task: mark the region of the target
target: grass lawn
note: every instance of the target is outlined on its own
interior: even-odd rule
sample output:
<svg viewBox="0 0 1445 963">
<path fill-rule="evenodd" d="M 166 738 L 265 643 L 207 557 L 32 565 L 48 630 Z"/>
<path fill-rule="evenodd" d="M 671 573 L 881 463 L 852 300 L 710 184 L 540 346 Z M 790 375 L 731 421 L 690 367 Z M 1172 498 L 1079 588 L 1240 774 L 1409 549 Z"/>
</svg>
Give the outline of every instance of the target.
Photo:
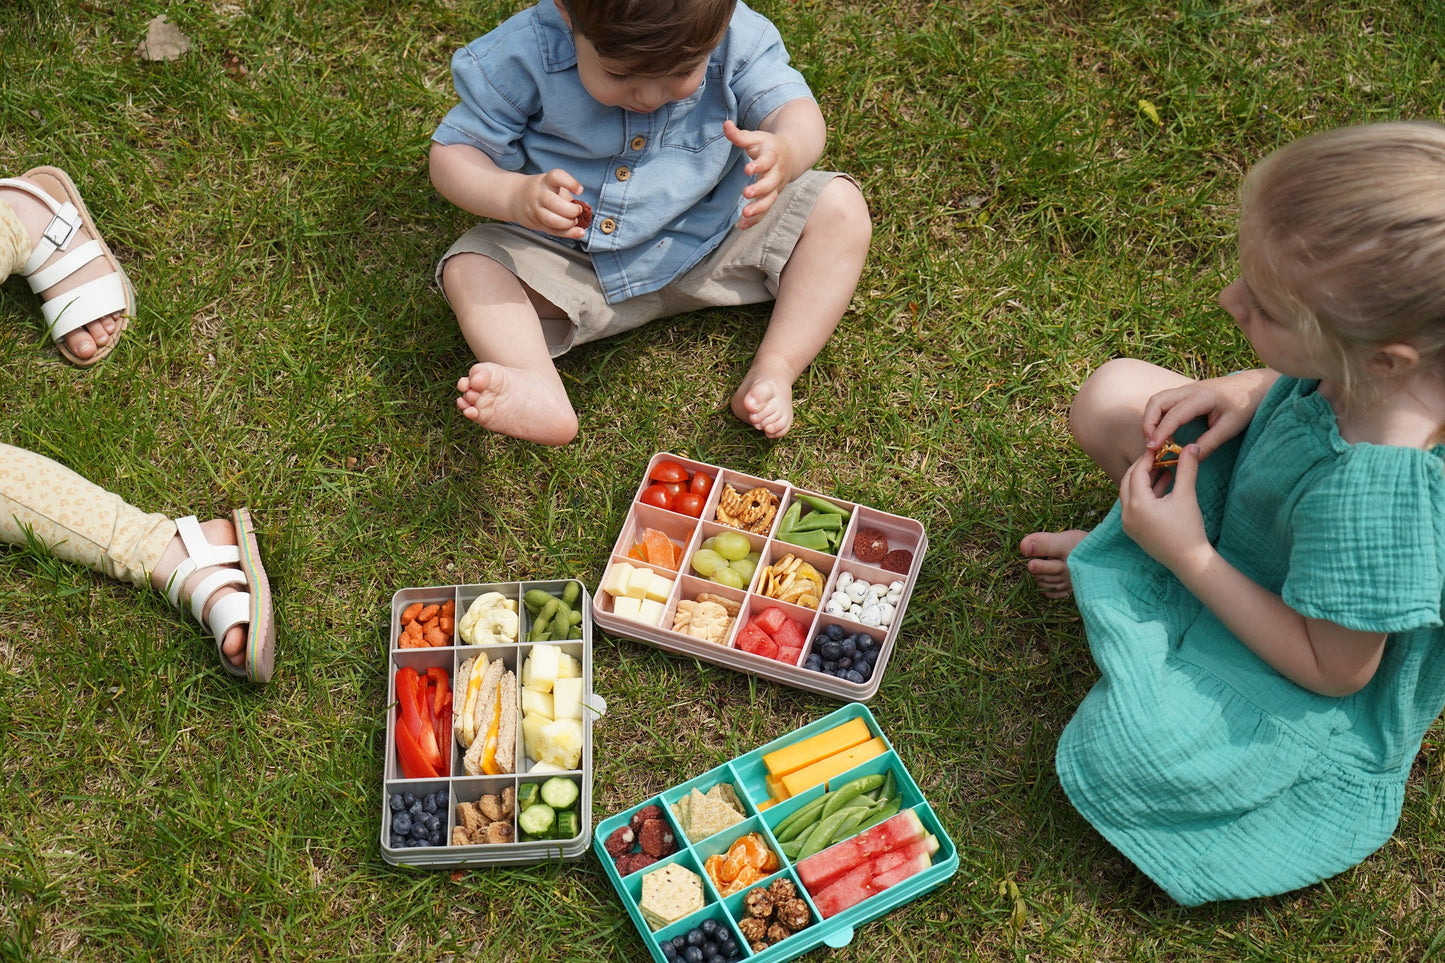
<svg viewBox="0 0 1445 963">
<path fill-rule="evenodd" d="M 575 576 L 595 588 L 644 463 L 663 449 L 919 518 L 931 543 L 893 660 L 871 707 L 956 841 L 961 867 L 948 885 L 859 929 L 849 947 L 807 957 L 840 961 L 1067 960 L 1426 960 L 1445 955 L 1445 784 L 1435 730 L 1414 771 L 1396 837 L 1354 871 L 1286 897 L 1182 910 L 1120 857 L 1067 804 L 1051 766 L 1058 733 L 1095 678 L 1074 607 L 1042 599 L 1025 579 L 1013 546 L 1030 530 L 1092 525 L 1113 501 L 1108 481 L 1070 444 L 1064 413 L 1076 387 L 1101 362 L 1128 354 L 1203 376 L 1251 365 L 1251 353 L 1213 299 L 1232 276 L 1234 191 L 1246 166 L 1285 140 L 1339 123 L 1442 115 L 1444 16 L 1434 0 L 936 2 L 761 0 L 817 94 L 832 131 L 824 165 L 856 174 L 876 218 L 873 249 L 849 316 L 798 386 L 797 423 L 775 443 L 736 422 L 726 407 L 766 323 L 765 307 L 685 316 L 572 352 L 558 365 L 582 420 L 579 440 L 557 451 L 482 433 L 454 411 L 452 385 L 471 359 L 431 275 L 435 259 L 471 221 L 432 190 L 424 166 L 429 135 L 452 102 L 449 55 L 514 8 L 491 0 L 172 1 L 17 0 L 0 23 L 0 174 L 51 163 L 68 168 L 138 288 L 140 317 L 105 364 L 82 373 L 39 342 L 37 302 L 17 278 L 0 295 L 1 441 L 46 453 L 148 510 L 210 517 L 247 503 L 259 519 L 281 627 L 276 683 L 254 690 L 225 676 L 207 639 L 163 601 L 22 548 L 0 554 L 0 960 L 641 961 L 647 954 L 593 855 L 571 865 L 456 873 L 394 870 L 378 851 L 390 596 L 402 586 Z M 837 702 L 598 633 L 594 685 L 610 706 L 596 733 L 595 821 L 836 709 Z M 195 44 L 179 61 L 147 63 L 135 49 L 156 14 L 165 13 Z"/>
</svg>

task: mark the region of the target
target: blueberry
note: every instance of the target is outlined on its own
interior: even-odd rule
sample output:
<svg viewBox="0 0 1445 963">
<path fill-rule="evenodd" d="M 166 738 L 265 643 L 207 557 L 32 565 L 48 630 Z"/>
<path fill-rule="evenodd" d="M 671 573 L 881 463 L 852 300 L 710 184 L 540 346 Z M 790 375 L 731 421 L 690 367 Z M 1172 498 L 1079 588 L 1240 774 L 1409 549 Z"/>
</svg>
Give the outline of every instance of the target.
<svg viewBox="0 0 1445 963">
<path fill-rule="evenodd" d="M 721 954 L 715 953 L 706 954 L 704 958 L 704 963 L 725 963 L 724 957 Z"/>
<path fill-rule="evenodd" d="M 852 657 L 845 657 L 838 660 L 836 667 L 840 670 L 847 670 L 852 668 L 854 663 Z"/>
<path fill-rule="evenodd" d="M 705 920 L 700 924 L 699 928 L 707 937 L 714 937 L 718 930 L 718 923 L 716 919 L 709 918 Z"/>
<path fill-rule="evenodd" d="M 723 954 L 729 957 L 734 957 L 739 954 L 740 948 L 736 940 L 729 933 L 726 938 L 722 943 L 720 949 Z"/>
<path fill-rule="evenodd" d="M 433 846 L 439 846 L 443 844 L 443 834 L 439 831 L 438 831 L 431 834 L 428 838 L 429 844 Z"/>
<path fill-rule="evenodd" d="M 873 667 L 870 663 L 865 660 L 861 660 L 855 662 L 851 669 L 862 676 L 865 681 L 870 677 Z"/>
<path fill-rule="evenodd" d="M 409 807 L 417 801 L 417 797 L 411 792 L 406 792 L 403 797 L 404 806 Z"/>
<path fill-rule="evenodd" d="M 407 812 L 414 818 L 424 815 L 425 811 L 420 801 L 415 800 L 409 804 Z"/>
<path fill-rule="evenodd" d="M 840 641 L 844 638 L 845 634 L 844 630 L 841 625 L 834 624 L 828 626 L 825 631 L 828 637 L 833 640 Z"/>
<path fill-rule="evenodd" d="M 692 928 L 686 935 L 686 942 L 689 947 L 699 947 L 706 941 L 706 937 L 700 928 Z"/>
<path fill-rule="evenodd" d="M 428 813 L 434 813 L 437 807 L 435 793 L 429 794 L 423 799 L 422 803 L 424 811 Z"/>
<path fill-rule="evenodd" d="M 405 808 L 405 803 L 401 794 L 392 794 L 389 801 L 389 805 L 392 812 L 402 812 Z"/>
<path fill-rule="evenodd" d="M 404 836 L 410 832 L 412 825 L 412 821 L 409 815 L 405 813 L 400 813 L 394 817 L 392 824 L 392 830 L 394 834 Z"/>
<path fill-rule="evenodd" d="M 819 654 L 815 653 L 809 655 L 805 663 L 805 668 L 814 671 L 819 671 L 822 667 L 822 659 Z"/>
<path fill-rule="evenodd" d="M 689 946 L 683 955 L 683 959 L 689 963 L 703 963 L 704 959 L 704 955 L 701 949 L 697 946 Z"/>
<path fill-rule="evenodd" d="M 658 945 L 666 960 L 671 961 L 675 959 L 677 954 L 672 944 L 672 940 L 665 940 Z"/>
<path fill-rule="evenodd" d="M 862 674 L 855 670 L 850 669 L 842 676 L 848 681 L 857 684 L 865 682 L 866 680 Z"/>
<path fill-rule="evenodd" d="M 843 653 L 843 649 L 842 644 L 835 640 L 829 639 L 821 648 L 821 654 L 824 662 L 837 660 Z"/>
</svg>

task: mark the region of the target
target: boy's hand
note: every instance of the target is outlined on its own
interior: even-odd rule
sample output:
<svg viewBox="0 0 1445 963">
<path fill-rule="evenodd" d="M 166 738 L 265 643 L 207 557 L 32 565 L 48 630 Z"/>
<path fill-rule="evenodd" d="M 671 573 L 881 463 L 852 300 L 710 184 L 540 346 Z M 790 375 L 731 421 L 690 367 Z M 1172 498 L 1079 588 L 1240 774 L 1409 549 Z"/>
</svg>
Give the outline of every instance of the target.
<svg viewBox="0 0 1445 963">
<path fill-rule="evenodd" d="M 744 131 L 729 119 L 724 124 L 724 132 L 729 141 L 744 151 L 751 158 L 744 170 L 755 179 L 743 192 L 748 201 L 736 226 L 746 229 L 761 220 L 776 200 L 779 193 L 793 177 L 795 159 L 791 142 L 782 136 L 766 131 Z"/>
<path fill-rule="evenodd" d="M 1173 472 L 1173 485 L 1171 490 L 1169 472 L 1155 469 L 1153 465 L 1154 452 L 1147 451 L 1129 467 L 1120 484 L 1121 519 L 1124 531 L 1152 558 L 1177 575 L 1186 567 L 1198 564 L 1213 551 L 1208 541 L 1195 487 L 1200 455 L 1199 446 L 1191 444 L 1185 447 Z"/>
<path fill-rule="evenodd" d="M 554 169 L 542 174 L 522 176 L 515 181 L 516 186 L 509 198 L 509 220 L 529 229 L 538 230 L 569 239 L 580 239 L 586 233 L 576 222 L 583 209 L 573 198 L 582 193 L 582 187 L 571 175 L 560 169 Z"/>
</svg>

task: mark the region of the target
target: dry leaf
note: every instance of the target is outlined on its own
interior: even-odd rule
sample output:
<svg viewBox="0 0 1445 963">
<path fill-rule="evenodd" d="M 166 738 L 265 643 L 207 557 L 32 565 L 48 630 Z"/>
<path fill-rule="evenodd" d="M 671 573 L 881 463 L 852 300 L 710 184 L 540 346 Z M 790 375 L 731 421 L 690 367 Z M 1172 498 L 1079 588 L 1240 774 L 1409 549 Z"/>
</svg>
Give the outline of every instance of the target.
<svg viewBox="0 0 1445 963">
<path fill-rule="evenodd" d="M 138 46 L 137 53 L 141 58 L 154 61 L 176 60 L 191 49 L 191 43 L 188 37 L 183 33 L 162 14 L 149 21 L 146 37 Z"/>
</svg>

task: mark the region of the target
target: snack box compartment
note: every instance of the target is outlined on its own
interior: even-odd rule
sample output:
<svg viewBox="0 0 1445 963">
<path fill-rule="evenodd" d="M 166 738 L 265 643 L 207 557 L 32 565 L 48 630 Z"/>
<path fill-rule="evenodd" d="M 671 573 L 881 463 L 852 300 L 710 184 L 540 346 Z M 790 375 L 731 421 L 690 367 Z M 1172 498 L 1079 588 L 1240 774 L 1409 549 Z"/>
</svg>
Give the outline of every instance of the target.
<svg viewBox="0 0 1445 963">
<path fill-rule="evenodd" d="M 597 856 L 654 961 L 668 963 L 662 945 L 708 925 L 719 942 L 730 936 L 748 963 L 771 963 L 792 959 L 824 944 L 837 949 L 850 942 L 857 927 L 934 889 L 955 874 L 959 863 L 956 847 L 866 705 L 855 703 L 600 822 L 594 834 Z M 831 789 L 846 801 L 846 787 L 865 777 L 883 778 L 896 794 L 891 803 L 896 813 L 866 829 L 817 850 L 788 855 L 784 847 L 797 846 L 808 825 L 818 826 Z M 755 950 L 749 939 L 750 893 L 785 879 L 807 910 L 807 925 Z M 609 839 L 656 805 L 675 841 L 676 851 L 635 870 L 608 851 Z M 708 870 L 726 876 L 726 860 L 753 843 L 739 845 L 739 840 L 755 833 L 778 860 L 758 879 L 727 892 Z M 796 793 L 776 799 L 771 766 L 803 766 L 793 771 L 807 774 L 806 758 L 832 751 L 813 767 L 828 762 L 826 783 L 804 774 Z M 705 811 L 697 794 L 719 795 L 719 786 L 730 786 L 742 810 L 730 826 L 714 819 L 712 802 Z M 671 898 L 692 891 L 690 877 L 701 877 L 701 898 L 674 904 Z M 833 811 L 840 825 L 864 797 L 855 797 L 847 808 Z M 841 909 L 839 892 L 851 892 L 857 901 Z M 693 838 L 679 810 L 690 803 L 686 816 L 694 821 Z M 865 749 L 863 760 L 849 765 L 848 753 Z M 880 848 L 884 837 L 895 841 L 890 855 Z M 783 761 L 779 756 L 804 750 L 808 753 Z M 835 747 L 867 737 L 852 749 Z M 922 860 L 917 855 L 931 847 L 933 851 Z M 647 876 L 665 870 L 650 882 Z"/>
<path fill-rule="evenodd" d="M 664 452 L 656 454 L 639 474 L 639 484 L 593 599 L 593 622 L 614 634 L 845 701 L 866 702 L 875 695 L 894 649 L 928 543 L 920 522 L 863 505 Z M 696 553 L 719 535 L 746 537 L 749 561 L 728 561 L 730 585 L 705 576 L 691 567 Z M 753 618 L 776 607 L 801 630 L 801 648 L 760 640 L 746 629 Z M 675 494 L 672 509 L 659 505 L 653 476 L 671 464 L 686 473 L 686 510 Z M 725 516 L 738 522 L 757 512 L 761 500 L 772 501 L 771 514 L 753 519 L 754 531 L 737 527 L 718 514 L 725 504 L 741 509 Z M 827 637 L 838 644 L 830 673 L 810 667 L 810 655 L 823 655 Z M 647 549 L 664 539 L 673 546 L 674 559 L 654 561 Z M 715 604 L 728 607 L 725 627 L 718 629 Z M 703 600 L 710 603 L 706 618 L 693 622 Z M 848 675 L 856 660 L 867 667 L 867 674 Z M 860 534 L 868 536 L 863 559 L 858 555 Z M 833 602 L 845 599 L 851 608 L 841 611 Z M 785 627 L 779 635 L 787 642 L 794 631 Z M 887 603 L 887 622 L 878 623 L 885 610 L 876 603 Z M 809 585 L 809 569 L 822 585 Z M 776 613 L 767 613 L 765 624 L 776 622 Z M 798 528 L 785 532 L 790 518 Z"/>
<path fill-rule="evenodd" d="M 593 758 L 592 722 L 605 712 L 605 701 L 592 692 L 592 624 L 590 598 L 585 585 L 573 579 L 414 587 L 397 590 L 392 599 L 380 841 L 382 857 L 390 864 L 417 868 L 528 864 L 577 859 L 585 854 L 590 842 Z M 499 663 L 516 680 L 512 772 L 468 774 L 464 762 L 467 753 L 448 726 L 446 747 L 440 747 L 447 771 L 435 777 L 404 774 L 398 748 L 398 728 L 404 725 L 397 678 L 404 668 L 425 677 L 429 668 L 445 671 L 449 685 L 454 686 L 464 663 Z M 508 795 L 527 801 L 552 776 L 571 782 L 576 792 L 571 804 L 556 811 L 576 814 L 552 821 L 554 830 L 526 839 L 520 827 L 521 813 L 514 799 L 510 820 L 511 841 L 476 843 L 468 829 L 468 842 L 453 842 L 457 827 L 484 826 L 494 820 L 477 818 L 488 798 L 498 804 Z M 580 753 L 551 769 L 532 757 L 541 750 L 529 744 L 526 733 L 550 720 L 542 712 L 550 703 L 526 691 L 543 685 L 540 680 L 523 678 L 535 649 L 540 654 L 532 665 L 541 674 L 566 671 L 571 680 L 563 687 L 569 707 L 574 692 L 580 705 Z M 528 609 L 529 592 L 562 598 L 569 589 L 577 597 L 573 608 L 581 617 L 570 629 L 556 634 L 576 636 L 558 641 L 528 640 L 543 613 Z M 506 638 L 506 624 L 497 627 L 499 634 L 477 645 L 463 635 L 463 617 L 478 599 L 487 598 L 487 608 L 495 609 L 498 596 L 516 607 L 516 638 Z M 408 794 L 423 806 L 423 816 L 437 817 L 442 831 L 440 844 L 410 845 L 408 836 L 399 832 L 392 798 L 401 796 L 402 810 L 413 821 Z M 420 643 L 404 629 L 403 619 L 417 605 L 436 606 L 440 615 L 450 600 L 453 615 L 447 631 Z M 576 732 L 571 723 L 556 727 L 557 741 L 565 749 Z M 554 798 L 573 794 L 554 784 Z M 436 806 L 435 793 L 445 790 L 445 803 Z M 427 812 L 424 803 L 431 795 L 435 811 Z M 441 617 L 427 625 L 441 631 Z M 453 691 L 454 702 L 466 694 Z"/>
</svg>

